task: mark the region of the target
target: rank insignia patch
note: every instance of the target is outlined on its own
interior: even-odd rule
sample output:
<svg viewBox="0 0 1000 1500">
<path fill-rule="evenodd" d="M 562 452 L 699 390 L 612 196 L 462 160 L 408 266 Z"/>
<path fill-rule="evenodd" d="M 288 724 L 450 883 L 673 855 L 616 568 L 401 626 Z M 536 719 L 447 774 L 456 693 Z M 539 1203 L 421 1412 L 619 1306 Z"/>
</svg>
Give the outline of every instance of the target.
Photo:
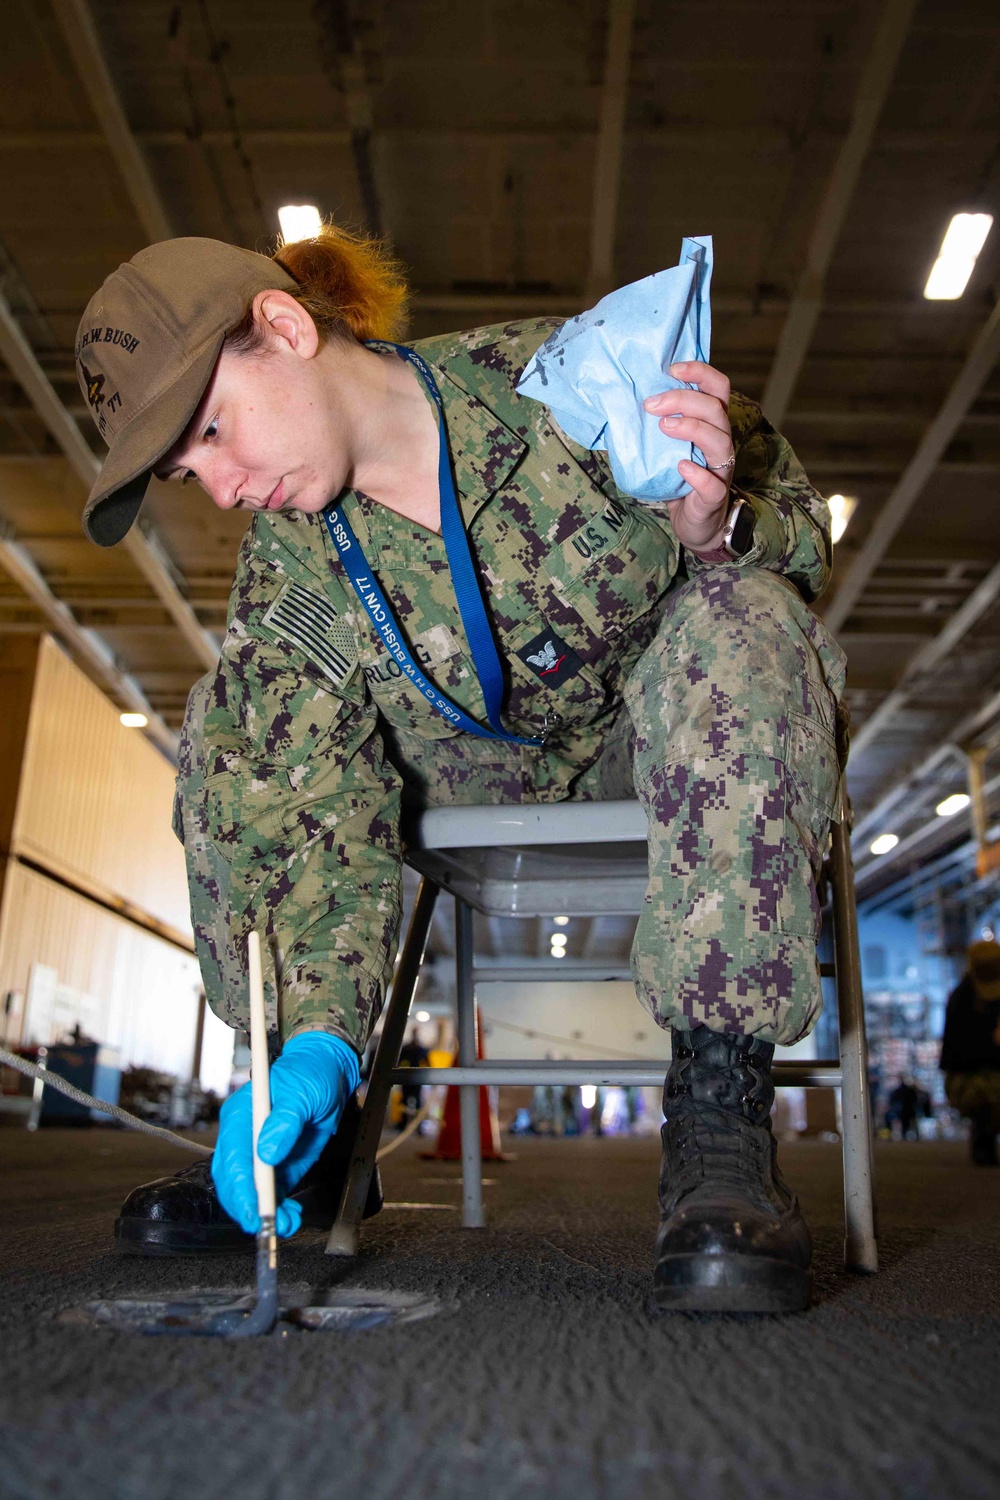
<svg viewBox="0 0 1000 1500">
<path fill-rule="evenodd" d="M 577 673 L 583 664 L 581 658 L 553 631 L 546 629 L 517 652 L 521 660 L 547 685 L 558 686 Z"/>
</svg>

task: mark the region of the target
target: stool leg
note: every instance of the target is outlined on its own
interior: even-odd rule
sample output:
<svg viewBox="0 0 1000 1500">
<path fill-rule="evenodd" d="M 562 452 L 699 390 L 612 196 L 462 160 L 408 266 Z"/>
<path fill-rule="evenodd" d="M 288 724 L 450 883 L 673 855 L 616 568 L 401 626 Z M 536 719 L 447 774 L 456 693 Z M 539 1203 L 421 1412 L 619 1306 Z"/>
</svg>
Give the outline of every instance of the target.
<svg viewBox="0 0 1000 1500">
<path fill-rule="evenodd" d="M 473 1065 L 477 1060 L 475 1004 L 473 970 L 473 909 L 456 896 L 455 901 L 456 941 L 456 986 L 459 1065 L 463 1067 Z M 480 1091 L 478 1085 L 462 1085 L 460 1089 L 460 1112 L 463 1184 L 463 1223 L 465 1227 L 477 1228 L 485 1226 L 482 1192 L 482 1169 L 480 1123 Z"/>
<path fill-rule="evenodd" d="M 879 1269 L 875 1227 L 871 1108 L 868 1081 L 868 1058 L 858 940 L 853 869 L 847 818 L 833 826 L 833 893 L 836 982 L 841 1051 L 843 1152 L 846 1232 L 845 1239 L 845 1268 L 852 1272 L 873 1274 Z"/>
<path fill-rule="evenodd" d="M 397 1065 L 439 888 L 427 878 L 422 878 L 393 981 L 382 1033 L 373 1062 L 341 1203 L 326 1246 L 326 1254 L 344 1257 L 354 1256 L 358 1253 L 360 1227 L 372 1177 L 392 1084 L 391 1075 Z"/>
</svg>

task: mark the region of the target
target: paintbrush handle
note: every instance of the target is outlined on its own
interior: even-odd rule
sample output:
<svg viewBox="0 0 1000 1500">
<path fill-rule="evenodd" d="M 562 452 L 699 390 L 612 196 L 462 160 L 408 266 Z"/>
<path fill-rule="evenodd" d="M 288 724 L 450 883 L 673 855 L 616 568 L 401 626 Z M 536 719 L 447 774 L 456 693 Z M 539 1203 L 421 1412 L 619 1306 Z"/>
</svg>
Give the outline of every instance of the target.
<svg viewBox="0 0 1000 1500">
<path fill-rule="evenodd" d="M 262 1220 L 274 1218 L 276 1210 L 275 1172 L 273 1167 L 261 1162 L 257 1154 L 257 1143 L 260 1131 L 271 1110 L 269 1067 L 260 939 L 258 932 L 250 931 L 247 942 L 250 1012 L 253 1160 L 255 1186 L 258 1200 L 258 1211 Z"/>
</svg>

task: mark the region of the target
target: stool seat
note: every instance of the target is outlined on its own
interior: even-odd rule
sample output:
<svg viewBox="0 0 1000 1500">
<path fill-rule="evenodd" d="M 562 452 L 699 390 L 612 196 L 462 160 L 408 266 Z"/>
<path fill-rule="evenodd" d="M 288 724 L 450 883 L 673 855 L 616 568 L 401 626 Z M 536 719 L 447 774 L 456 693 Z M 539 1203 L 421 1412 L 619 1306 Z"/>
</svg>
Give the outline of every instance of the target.
<svg viewBox="0 0 1000 1500">
<path fill-rule="evenodd" d="M 647 817 L 639 801 L 616 801 L 448 808 L 430 810 L 420 818 L 415 843 L 406 853 L 406 862 L 481 914 L 498 917 L 633 915 L 640 909 L 648 880 Z"/>
<path fill-rule="evenodd" d="M 602 845 L 629 842 L 646 843 L 648 823 L 645 811 L 637 799 L 623 800 L 567 802 L 494 806 L 454 806 L 430 809 L 420 817 L 416 833 L 416 842 L 420 848 L 429 849 L 593 843 Z"/>
</svg>

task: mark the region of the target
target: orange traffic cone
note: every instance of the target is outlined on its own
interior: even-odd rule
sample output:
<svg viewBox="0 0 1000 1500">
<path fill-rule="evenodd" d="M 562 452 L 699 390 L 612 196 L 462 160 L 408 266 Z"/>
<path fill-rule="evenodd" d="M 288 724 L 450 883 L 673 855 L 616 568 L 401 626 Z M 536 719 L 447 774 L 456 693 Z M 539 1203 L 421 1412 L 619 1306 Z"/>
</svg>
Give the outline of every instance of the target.
<svg viewBox="0 0 1000 1500">
<path fill-rule="evenodd" d="M 425 1154 L 425 1159 L 456 1161 L 461 1160 L 460 1092 L 458 1085 L 448 1085 L 436 1150 Z M 484 1161 L 500 1161 L 513 1159 L 501 1150 L 499 1123 L 497 1113 L 491 1106 L 489 1090 L 486 1086 L 479 1088 L 479 1110 L 481 1153 Z M 484 1058 L 478 1005 L 476 1011 L 476 1053 L 480 1060 Z"/>
</svg>

